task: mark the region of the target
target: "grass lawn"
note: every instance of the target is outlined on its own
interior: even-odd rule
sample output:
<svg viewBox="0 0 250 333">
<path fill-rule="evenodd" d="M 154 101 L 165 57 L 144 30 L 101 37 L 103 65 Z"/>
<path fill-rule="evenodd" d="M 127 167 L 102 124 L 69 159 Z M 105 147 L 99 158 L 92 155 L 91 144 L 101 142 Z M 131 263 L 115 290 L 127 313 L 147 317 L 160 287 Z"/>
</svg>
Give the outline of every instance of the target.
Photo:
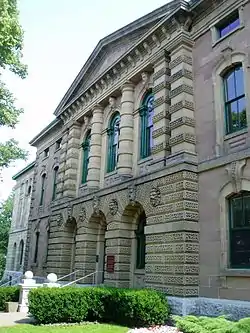
<svg viewBox="0 0 250 333">
<path fill-rule="evenodd" d="M 105 324 L 91 324 L 72 326 L 38 326 L 28 325 L 20 324 L 22 325 L 17 325 L 13 327 L 4 327 L 0 328 L 0 333 L 126 333 L 128 330 L 128 328 L 124 327 L 117 326 Z"/>
</svg>

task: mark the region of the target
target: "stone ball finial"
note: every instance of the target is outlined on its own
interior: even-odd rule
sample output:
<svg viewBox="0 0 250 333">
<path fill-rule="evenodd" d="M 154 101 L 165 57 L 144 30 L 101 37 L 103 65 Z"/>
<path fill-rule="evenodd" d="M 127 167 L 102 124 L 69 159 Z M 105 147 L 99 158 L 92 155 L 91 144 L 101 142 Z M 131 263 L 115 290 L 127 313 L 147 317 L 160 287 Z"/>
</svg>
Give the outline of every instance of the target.
<svg viewBox="0 0 250 333">
<path fill-rule="evenodd" d="M 56 283 L 58 279 L 57 275 L 53 273 L 51 273 L 47 275 L 47 279 L 49 283 Z"/>
<path fill-rule="evenodd" d="M 33 272 L 31 271 L 26 271 L 24 275 L 25 279 L 32 279 L 33 277 Z"/>
</svg>

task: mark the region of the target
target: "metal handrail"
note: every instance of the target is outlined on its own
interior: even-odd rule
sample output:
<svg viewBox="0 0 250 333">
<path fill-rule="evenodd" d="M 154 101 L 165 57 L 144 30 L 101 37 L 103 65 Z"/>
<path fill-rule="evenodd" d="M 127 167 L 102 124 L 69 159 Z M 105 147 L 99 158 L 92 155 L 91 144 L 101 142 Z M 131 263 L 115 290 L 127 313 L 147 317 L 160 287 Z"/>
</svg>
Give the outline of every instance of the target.
<svg viewBox="0 0 250 333">
<path fill-rule="evenodd" d="M 14 285 L 12 283 L 16 281 L 21 280 L 22 276 L 20 276 L 14 279 L 12 279 L 6 282 L 5 283 L 0 285 L 0 287 L 8 286 L 9 284 L 12 285 Z"/>
<path fill-rule="evenodd" d="M 58 279 L 57 281 L 59 281 L 74 274 L 80 271 L 81 270 L 77 270 L 64 276 Z"/>
<path fill-rule="evenodd" d="M 84 279 L 93 275 L 93 276 L 98 273 L 102 273 L 104 271 L 96 271 L 80 278 L 76 279 L 75 281 L 69 282 L 69 283 L 62 286 L 63 287 L 69 286 Z"/>
</svg>

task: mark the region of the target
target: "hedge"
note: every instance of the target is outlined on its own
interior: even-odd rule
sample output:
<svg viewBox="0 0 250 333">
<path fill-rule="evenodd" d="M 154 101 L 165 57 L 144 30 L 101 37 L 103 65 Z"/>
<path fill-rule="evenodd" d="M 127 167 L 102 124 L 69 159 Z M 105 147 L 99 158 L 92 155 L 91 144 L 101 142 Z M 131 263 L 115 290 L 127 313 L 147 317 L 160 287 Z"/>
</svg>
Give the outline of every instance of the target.
<svg viewBox="0 0 250 333">
<path fill-rule="evenodd" d="M 224 316 L 215 318 L 205 317 L 185 316 L 187 317 L 172 316 L 178 329 L 186 333 L 250 333 L 250 318 L 246 318 L 242 319 L 237 322 L 228 321 Z"/>
<path fill-rule="evenodd" d="M 29 294 L 29 311 L 39 324 L 68 323 L 87 321 L 112 322 L 120 325 L 135 326 L 146 326 L 160 324 L 164 324 L 168 318 L 169 313 L 169 309 L 166 298 L 160 293 L 156 291 L 148 289 L 129 289 L 90 287 L 79 288 L 71 287 L 63 288 L 43 288 L 33 289 Z"/>
<path fill-rule="evenodd" d="M 8 286 L 6 287 L 0 287 L 0 311 L 5 311 L 6 307 L 6 302 L 18 302 L 19 300 L 19 296 L 20 288 L 17 286 Z"/>
</svg>

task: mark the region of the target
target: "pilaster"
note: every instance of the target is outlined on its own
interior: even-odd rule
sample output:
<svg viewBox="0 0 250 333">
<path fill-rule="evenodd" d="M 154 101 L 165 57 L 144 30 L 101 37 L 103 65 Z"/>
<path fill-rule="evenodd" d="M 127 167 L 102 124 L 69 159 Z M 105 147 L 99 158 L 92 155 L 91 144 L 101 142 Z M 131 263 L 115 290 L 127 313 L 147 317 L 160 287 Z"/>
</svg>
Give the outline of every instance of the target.
<svg viewBox="0 0 250 333">
<path fill-rule="evenodd" d="M 170 87 L 169 80 L 170 74 L 169 63 L 170 59 L 167 53 L 164 49 L 153 61 L 154 69 L 153 83 L 154 103 L 154 116 L 153 121 L 154 125 L 153 138 L 154 145 L 152 151 L 154 163 L 155 162 L 163 161 L 170 153 L 169 138 L 170 140 L 170 117 L 169 112 L 170 104 L 169 93 Z"/>
<path fill-rule="evenodd" d="M 102 139 L 103 117 L 103 107 L 99 104 L 94 106 L 93 112 L 91 132 L 90 150 L 89 157 L 88 173 L 87 180 L 87 186 L 93 188 L 99 188 L 100 184 L 101 157 L 102 152 L 101 151 Z"/>
<path fill-rule="evenodd" d="M 171 102 L 170 111 L 171 118 L 170 127 L 171 134 L 170 139 L 171 154 L 183 151 L 195 153 L 196 138 L 195 133 L 194 101 L 193 77 L 192 70 L 193 72 L 192 63 L 193 61 L 192 56 L 192 40 L 186 35 L 185 42 L 181 40 L 171 51 L 170 57 L 171 57 L 170 67 L 171 73 L 170 81 L 171 85 L 170 98 Z"/>
<path fill-rule="evenodd" d="M 80 124 L 78 123 L 74 123 L 69 129 L 67 151 L 65 165 L 64 183 L 63 190 L 63 196 L 66 197 L 75 197 L 76 193 L 77 185 L 77 172 L 78 168 L 79 150 L 81 130 Z"/>
<path fill-rule="evenodd" d="M 119 156 L 117 169 L 119 174 L 125 176 L 132 176 L 133 158 L 133 121 L 134 99 L 134 85 L 130 82 L 126 82 L 122 87 L 121 109 L 120 114 L 121 119 L 120 122 L 119 148 Z"/>
<path fill-rule="evenodd" d="M 68 129 L 65 129 L 63 132 L 60 154 L 60 160 L 58 174 L 57 185 L 57 189 L 56 198 L 59 199 L 63 197 L 64 178 L 65 174 L 66 157 L 67 152 L 68 138 L 69 133 Z"/>
</svg>

